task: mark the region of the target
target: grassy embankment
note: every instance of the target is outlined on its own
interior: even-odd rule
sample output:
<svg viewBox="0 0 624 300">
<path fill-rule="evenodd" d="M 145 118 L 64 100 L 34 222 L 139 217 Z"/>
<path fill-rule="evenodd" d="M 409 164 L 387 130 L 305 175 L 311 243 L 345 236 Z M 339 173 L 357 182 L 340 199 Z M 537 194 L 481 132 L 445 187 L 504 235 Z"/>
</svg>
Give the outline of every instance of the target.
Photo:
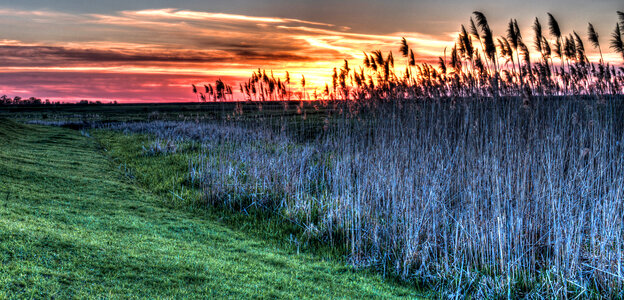
<svg viewBox="0 0 624 300">
<path fill-rule="evenodd" d="M 273 241 L 256 237 L 253 230 L 233 229 L 214 219 L 215 215 L 205 210 L 191 210 L 174 206 L 158 192 L 167 190 L 164 186 L 153 185 L 163 174 L 155 171 L 172 162 L 158 157 L 142 161 L 143 165 L 134 173 L 143 172 L 137 180 L 128 179 L 128 173 L 99 149 L 94 139 L 82 136 L 76 131 L 60 128 L 23 125 L 0 119 L 0 267 L 0 297 L 145 297 L 303 297 L 307 296 L 348 297 L 390 297 L 415 295 L 413 290 L 383 282 L 380 276 L 353 271 L 338 262 L 329 262 L 311 254 L 299 253 L 291 246 L 279 246 Z M 120 144 L 140 146 L 138 142 L 130 144 L 119 136 L 100 136 L 110 145 L 117 143 L 117 151 L 122 151 Z M 136 183 L 142 179 L 143 183 L 139 188 Z M 241 224 L 242 228 L 256 224 Z"/>
</svg>

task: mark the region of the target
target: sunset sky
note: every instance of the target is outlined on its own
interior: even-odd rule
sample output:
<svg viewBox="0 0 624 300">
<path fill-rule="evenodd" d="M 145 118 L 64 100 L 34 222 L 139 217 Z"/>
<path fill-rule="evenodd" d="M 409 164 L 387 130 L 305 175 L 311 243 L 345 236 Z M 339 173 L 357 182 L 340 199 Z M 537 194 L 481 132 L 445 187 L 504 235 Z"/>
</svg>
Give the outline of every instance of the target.
<svg viewBox="0 0 624 300">
<path fill-rule="evenodd" d="M 189 85 L 221 79 L 235 86 L 258 68 L 273 70 L 276 76 L 283 76 L 286 69 L 297 83 L 304 73 L 311 89 L 324 85 L 329 79 L 333 67 L 339 67 L 344 59 L 360 65 L 363 51 L 381 50 L 398 52 L 400 37 L 405 37 L 415 50 L 419 61 L 428 61 L 442 55 L 445 47 L 451 47 L 461 24 L 467 24 L 473 10 L 485 12 L 496 35 L 504 35 L 505 23 L 511 18 L 517 18 L 526 41 L 532 41 L 530 26 L 537 16 L 547 28 L 546 12 L 553 13 L 566 34 L 576 30 L 586 41 L 587 22 L 592 22 L 600 35 L 603 53 L 608 51 L 608 39 L 617 21 L 616 10 L 624 10 L 624 2 L 619 0 L 583 1 L 576 0 L 540 1 L 499 0 L 493 1 L 429 0 L 425 1 L 390 0 L 382 1 L 348 0 L 344 1 L 262 0 L 203 1 L 197 0 L 164 1 L 128 0 L 99 1 L 85 0 L 30 0 L 10 1 L 2 0 L 0 6 L 0 94 L 67 101 L 84 99 L 129 102 L 195 101 Z M 605 59 L 619 63 L 618 56 L 608 52 Z M 595 61 L 596 52 L 591 51 L 588 56 Z"/>
</svg>

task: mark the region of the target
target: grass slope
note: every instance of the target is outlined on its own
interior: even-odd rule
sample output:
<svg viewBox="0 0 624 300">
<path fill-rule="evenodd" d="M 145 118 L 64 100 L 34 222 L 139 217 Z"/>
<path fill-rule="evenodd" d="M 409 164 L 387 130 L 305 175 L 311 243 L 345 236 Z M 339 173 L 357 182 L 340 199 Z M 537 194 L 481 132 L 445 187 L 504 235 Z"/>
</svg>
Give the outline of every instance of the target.
<svg viewBox="0 0 624 300">
<path fill-rule="evenodd" d="M 20 125 L 0 118 L 0 298 L 13 297 L 124 297 L 188 297 L 192 298 L 221 297 L 249 298 L 336 297 L 380 298 L 413 296 L 412 290 L 382 282 L 381 277 L 352 271 L 347 267 L 308 255 L 295 255 L 242 232 L 238 232 L 210 219 L 204 214 L 164 206 L 163 200 L 136 187 L 97 149 L 94 142 L 75 131 L 59 128 Z"/>
</svg>

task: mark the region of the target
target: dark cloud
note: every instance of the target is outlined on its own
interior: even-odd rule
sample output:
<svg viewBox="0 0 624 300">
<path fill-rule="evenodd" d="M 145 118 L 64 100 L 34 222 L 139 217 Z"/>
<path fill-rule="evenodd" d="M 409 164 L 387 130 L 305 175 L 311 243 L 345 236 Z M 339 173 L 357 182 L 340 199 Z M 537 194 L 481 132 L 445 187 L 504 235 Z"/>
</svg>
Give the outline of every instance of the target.
<svg viewBox="0 0 624 300">
<path fill-rule="evenodd" d="M 281 51 L 277 52 L 264 52 L 249 50 L 239 50 L 234 52 L 238 57 L 242 57 L 246 60 L 250 60 L 250 59 L 263 61 L 268 62 L 273 62 L 296 61 L 308 61 L 313 60 L 312 58 L 295 54 L 288 52 Z"/>
<path fill-rule="evenodd" d="M 39 66 L 50 66 L 83 65 L 95 63 L 162 63 L 220 63 L 241 60 L 249 61 L 260 60 L 305 61 L 310 60 L 311 58 L 286 52 L 273 52 L 250 50 L 260 48 L 256 46 L 246 46 L 231 47 L 236 49 L 215 53 L 196 51 L 185 51 L 147 50 L 143 52 L 139 50 L 127 50 L 123 51 L 92 49 L 78 49 L 62 47 L 44 46 L 19 46 L 5 45 L 0 47 L 0 66 L 9 66 L 13 67 L 20 66 L 32 67 Z"/>
<path fill-rule="evenodd" d="M 74 49 L 62 47 L 42 46 L 0 46 L 0 55 L 5 59 L 11 60 L 15 59 L 28 62 L 32 65 L 38 65 L 44 62 L 57 63 L 60 61 L 75 61 L 83 63 L 92 62 L 192 62 L 215 62 L 224 61 L 225 58 L 207 55 L 200 55 L 196 54 L 186 55 L 182 55 L 163 53 L 148 54 L 132 53 L 124 53 L 120 51 L 89 49 Z M 0 65 L 4 62 L 0 60 Z"/>
</svg>

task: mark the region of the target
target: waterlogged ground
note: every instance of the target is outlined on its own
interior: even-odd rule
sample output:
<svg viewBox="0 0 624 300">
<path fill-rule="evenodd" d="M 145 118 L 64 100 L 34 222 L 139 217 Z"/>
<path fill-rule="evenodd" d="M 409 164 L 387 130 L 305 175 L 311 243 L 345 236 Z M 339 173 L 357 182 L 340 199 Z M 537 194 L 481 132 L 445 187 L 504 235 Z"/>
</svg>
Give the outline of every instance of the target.
<svg viewBox="0 0 624 300">
<path fill-rule="evenodd" d="M 235 230 L 213 219 L 209 214 L 168 206 L 163 199 L 142 188 L 126 176 L 128 172 L 112 161 L 93 138 L 82 136 L 79 131 L 53 127 L 21 125 L 0 118 L 0 298 L 68 298 L 73 297 L 206 298 L 219 297 L 242 298 L 318 298 L 375 298 L 416 297 L 414 290 L 382 281 L 380 276 L 354 271 L 339 262 L 329 262 L 313 255 L 295 253 L 290 247 L 281 247 L 251 235 L 243 230 Z"/>
</svg>

